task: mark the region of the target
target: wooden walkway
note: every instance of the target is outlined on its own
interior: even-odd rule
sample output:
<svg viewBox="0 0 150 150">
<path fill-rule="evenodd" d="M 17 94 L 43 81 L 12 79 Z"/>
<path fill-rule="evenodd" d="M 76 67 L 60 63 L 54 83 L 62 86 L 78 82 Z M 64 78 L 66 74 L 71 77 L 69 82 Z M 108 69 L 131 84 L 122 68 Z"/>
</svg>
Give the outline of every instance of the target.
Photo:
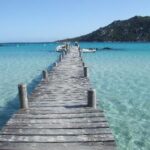
<svg viewBox="0 0 150 150">
<path fill-rule="evenodd" d="M 0 135 L 0 149 L 15 150 L 49 150 L 47 149 L 56 150 L 112 150 L 116 149 L 114 138 L 107 122 L 102 111 L 93 108 L 87 107 L 87 91 L 90 87 L 89 80 L 83 77 L 83 66 L 77 47 L 72 47 L 67 55 L 65 55 L 61 62 L 55 67 L 49 73 L 48 77 L 50 81 L 42 81 L 28 98 L 29 100 L 29 109 L 25 110 L 20 110 L 16 113 L 11 118 L 4 127 Z"/>
</svg>

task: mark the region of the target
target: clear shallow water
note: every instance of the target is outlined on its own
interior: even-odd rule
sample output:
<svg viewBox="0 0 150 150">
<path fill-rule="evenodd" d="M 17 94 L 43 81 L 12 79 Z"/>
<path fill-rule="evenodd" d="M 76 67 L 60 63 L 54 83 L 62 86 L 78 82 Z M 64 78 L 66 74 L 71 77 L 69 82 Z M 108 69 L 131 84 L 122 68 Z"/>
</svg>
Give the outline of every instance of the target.
<svg viewBox="0 0 150 150">
<path fill-rule="evenodd" d="M 11 114 L 17 110 L 18 110 L 19 105 L 17 95 L 17 87 L 18 83 L 22 83 L 22 82 L 27 84 L 29 92 L 33 89 L 36 84 L 40 79 L 40 75 L 42 71 L 42 70 L 46 68 L 56 60 L 58 55 L 55 51 L 56 44 L 54 43 L 49 43 L 42 44 L 44 43 L 40 44 L 7 44 L 3 46 L 0 47 L 0 127 L 2 127 Z"/>
<path fill-rule="evenodd" d="M 118 149 L 121 150 L 150 150 L 150 78 L 150 44 L 146 43 L 140 43 L 136 44 L 132 43 L 81 43 L 81 47 L 96 47 L 100 48 L 107 47 L 111 47 L 115 50 L 105 51 L 99 51 L 95 53 L 91 54 L 84 54 L 85 61 L 89 67 L 90 73 L 90 78 L 93 85 L 97 90 L 97 96 L 99 100 L 100 107 L 104 110 L 114 134 L 117 141 Z M 55 42 L 50 44 L 22 44 L 6 45 L 0 48 L 0 118 L 0 126 L 2 126 L 9 117 L 10 114 L 18 109 L 19 105 L 17 97 L 17 87 L 18 83 L 23 82 L 29 84 L 29 91 L 31 91 L 40 78 L 41 71 L 56 60 L 58 54 L 54 52 L 56 46 Z"/>
<path fill-rule="evenodd" d="M 100 47 L 98 48 L 109 47 L 114 48 L 114 50 L 97 51 L 96 53 L 88 54 L 84 54 L 84 59 L 86 63 L 89 68 L 90 74 L 90 78 L 93 85 L 97 91 L 97 96 L 99 100 L 100 107 L 104 110 L 114 134 L 118 145 L 118 150 L 150 150 L 150 43 L 81 43 L 81 47 Z"/>
</svg>

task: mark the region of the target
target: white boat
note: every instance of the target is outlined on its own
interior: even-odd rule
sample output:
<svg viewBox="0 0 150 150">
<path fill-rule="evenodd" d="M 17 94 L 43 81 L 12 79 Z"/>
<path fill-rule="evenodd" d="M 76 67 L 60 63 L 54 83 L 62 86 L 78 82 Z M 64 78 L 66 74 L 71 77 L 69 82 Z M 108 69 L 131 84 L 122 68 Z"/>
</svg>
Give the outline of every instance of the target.
<svg viewBox="0 0 150 150">
<path fill-rule="evenodd" d="M 60 45 L 56 47 L 56 50 L 57 52 L 66 51 L 66 45 Z"/>
<path fill-rule="evenodd" d="M 81 52 L 86 53 L 91 53 L 96 52 L 96 49 L 82 49 Z"/>
</svg>

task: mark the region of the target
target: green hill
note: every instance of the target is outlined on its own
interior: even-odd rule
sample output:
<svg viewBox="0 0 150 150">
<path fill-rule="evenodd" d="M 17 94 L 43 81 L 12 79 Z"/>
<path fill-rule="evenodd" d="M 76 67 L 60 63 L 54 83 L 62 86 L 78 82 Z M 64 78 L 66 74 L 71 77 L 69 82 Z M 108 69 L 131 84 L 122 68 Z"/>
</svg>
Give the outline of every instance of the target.
<svg viewBox="0 0 150 150">
<path fill-rule="evenodd" d="M 146 16 L 147 17 L 136 16 L 127 20 L 120 21 L 120 20 L 112 22 L 112 23 L 105 27 L 101 28 L 93 32 L 86 35 L 85 35 L 78 37 L 75 38 L 62 40 L 63 41 L 144 41 L 142 42 L 150 41 L 150 17 Z"/>
</svg>

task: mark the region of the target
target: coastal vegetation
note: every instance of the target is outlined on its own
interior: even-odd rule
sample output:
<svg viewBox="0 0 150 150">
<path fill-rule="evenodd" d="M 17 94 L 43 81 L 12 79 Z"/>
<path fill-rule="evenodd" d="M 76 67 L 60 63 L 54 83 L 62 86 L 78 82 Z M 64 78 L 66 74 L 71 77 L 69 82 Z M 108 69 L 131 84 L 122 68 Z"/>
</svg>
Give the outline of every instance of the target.
<svg viewBox="0 0 150 150">
<path fill-rule="evenodd" d="M 108 25 L 109 26 L 99 28 L 99 29 L 89 34 L 74 38 L 62 40 L 63 41 L 86 41 L 90 42 L 95 41 L 101 42 L 106 41 L 121 41 L 119 42 L 126 41 L 138 41 L 145 42 L 150 41 L 150 17 L 148 16 L 144 17 L 138 16 L 137 16 L 130 18 L 131 19 L 120 21 L 122 20 L 115 21 Z"/>
</svg>

